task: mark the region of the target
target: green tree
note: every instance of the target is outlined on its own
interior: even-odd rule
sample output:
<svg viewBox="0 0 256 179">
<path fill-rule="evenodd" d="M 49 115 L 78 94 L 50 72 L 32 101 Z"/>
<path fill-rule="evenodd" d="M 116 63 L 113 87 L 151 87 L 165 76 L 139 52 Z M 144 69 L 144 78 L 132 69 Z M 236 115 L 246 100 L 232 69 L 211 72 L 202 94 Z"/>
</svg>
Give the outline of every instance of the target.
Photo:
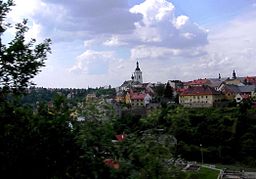
<svg viewBox="0 0 256 179">
<path fill-rule="evenodd" d="M 172 99 L 173 97 L 173 90 L 168 81 L 164 91 L 164 97 L 168 99 Z"/>
<path fill-rule="evenodd" d="M 35 75 L 39 73 L 40 68 L 44 66 L 47 55 L 50 51 L 50 46 L 51 42 L 50 39 L 45 39 L 43 43 L 36 44 L 36 40 L 32 39 L 26 43 L 25 36 L 26 32 L 28 31 L 27 20 L 22 20 L 24 21 L 15 25 L 16 33 L 14 39 L 10 41 L 7 45 L 2 44 L 2 36 L 6 29 L 10 27 L 10 24 L 6 23 L 5 21 L 7 13 L 11 10 L 11 8 L 14 4 L 12 0 L 8 0 L 7 2 L 0 1 L 0 50 L 0 82 L 1 92 L 2 96 L 7 93 L 12 92 L 16 94 L 23 92 L 25 88 L 34 84 L 30 81 Z"/>
</svg>

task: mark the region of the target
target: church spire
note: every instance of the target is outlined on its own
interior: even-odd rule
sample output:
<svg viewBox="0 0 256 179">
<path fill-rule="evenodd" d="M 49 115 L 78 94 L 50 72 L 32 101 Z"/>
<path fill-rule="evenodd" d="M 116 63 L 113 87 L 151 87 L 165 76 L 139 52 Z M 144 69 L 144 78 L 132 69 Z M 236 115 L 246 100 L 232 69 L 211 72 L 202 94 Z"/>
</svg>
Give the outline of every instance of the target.
<svg viewBox="0 0 256 179">
<path fill-rule="evenodd" d="M 233 70 L 233 74 L 232 78 L 235 79 L 237 78 L 235 70 Z"/>
<path fill-rule="evenodd" d="M 143 83 L 142 73 L 141 69 L 140 71 L 139 63 L 137 60 L 136 67 L 134 74 L 134 81 L 136 81 L 142 83 Z"/>
<path fill-rule="evenodd" d="M 137 60 L 137 65 L 136 70 L 139 70 L 140 72 L 139 63 Z"/>
</svg>

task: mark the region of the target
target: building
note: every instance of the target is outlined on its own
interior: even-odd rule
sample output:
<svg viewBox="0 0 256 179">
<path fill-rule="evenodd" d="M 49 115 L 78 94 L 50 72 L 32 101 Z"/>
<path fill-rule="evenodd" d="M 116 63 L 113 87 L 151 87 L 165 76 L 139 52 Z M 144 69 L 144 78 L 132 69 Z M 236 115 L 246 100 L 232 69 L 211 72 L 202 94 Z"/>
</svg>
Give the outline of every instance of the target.
<svg viewBox="0 0 256 179">
<path fill-rule="evenodd" d="M 179 103 L 185 107 L 213 107 L 223 99 L 223 94 L 222 96 L 221 92 L 215 90 L 215 89 L 208 86 L 202 85 L 204 86 L 191 86 L 189 87 L 180 94 L 179 99 Z"/>
<path fill-rule="evenodd" d="M 139 64 L 137 60 L 137 64 L 134 74 L 132 76 L 132 80 L 142 83 L 143 83 L 142 72 L 139 67 Z"/>
<path fill-rule="evenodd" d="M 235 97 L 235 99 L 236 103 L 240 103 L 244 100 L 247 100 L 251 98 L 251 96 L 247 94 L 237 94 Z"/>
<path fill-rule="evenodd" d="M 219 89 L 219 91 L 220 91 L 225 95 L 225 99 L 230 100 L 234 100 L 238 94 L 243 95 L 249 95 L 251 97 L 255 96 L 256 86 L 254 85 L 249 85 L 241 86 L 229 84 L 222 84 Z M 238 97 L 239 99 L 239 96 Z"/>
<path fill-rule="evenodd" d="M 115 99 L 115 101 L 119 103 L 124 103 L 125 101 L 125 95 L 126 95 L 124 91 L 120 91 L 116 94 Z"/>
<path fill-rule="evenodd" d="M 168 80 L 168 82 L 173 89 L 176 90 L 182 88 L 183 88 L 183 82 L 179 80 Z"/>
<path fill-rule="evenodd" d="M 133 107 L 143 107 L 147 106 L 151 102 L 152 98 L 149 94 L 145 93 L 135 92 L 134 93 L 131 89 L 129 93 L 128 91 L 125 97 L 125 100 L 126 104 L 130 104 Z"/>
<path fill-rule="evenodd" d="M 237 85 L 229 84 L 227 84 L 223 83 L 218 89 L 218 91 L 221 91 L 224 95 L 225 99 L 230 100 L 234 100 L 235 96 L 240 93 L 240 91 Z"/>
<path fill-rule="evenodd" d="M 245 76 L 244 83 L 246 85 L 256 85 L 256 77 L 251 77 L 247 76 L 246 78 Z"/>
<path fill-rule="evenodd" d="M 88 94 L 86 97 L 86 102 L 88 102 L 95 101 L 97 98 L 95 93 L 91 93 L 93 94 Z"/>
</svg>

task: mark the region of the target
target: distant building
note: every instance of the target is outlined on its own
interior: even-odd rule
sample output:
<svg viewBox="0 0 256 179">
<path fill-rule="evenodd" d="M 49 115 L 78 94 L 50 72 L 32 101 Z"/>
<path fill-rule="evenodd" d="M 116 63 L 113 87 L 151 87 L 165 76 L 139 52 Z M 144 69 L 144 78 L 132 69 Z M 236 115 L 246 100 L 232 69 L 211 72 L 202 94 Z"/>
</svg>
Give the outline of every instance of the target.
<svg viewBox="0 0 256 179">
<path fill-rule="evenodd" d="M 247 76 L 244 80 L 244 84 L 247 85 L 256 85 L 256 77 L 255 76 L 251 77 Z"/>
<path fill-rule="evenodd" d="M 174 98 L 178 93 L 179 95 L 181 88 L 182 90 L 184 86 L 183 82 L 182 82 L 179 80 L 168 80 L 167 84 L 168 82 L 173 90 L 173 94 Z"/>
<path fill-rule="evenodd" d="M 142 72 L 139 67 L 139 64 L 137 60 L 137 65 L 134 73 L 134 77 L 132 74 L 132 80 L 142 83 L 143 83 Z"/>
<path fill-rule="evenodd" d="M 221 84 L 221 85 L 218 90 L 222 92 L 224 95 L 225 99 L 229 100 L 233 100 L 234 99 L 236 95 L 240 93 L 239 89 L 237 85 L 230 84 L 226 84 L 225 83 Z"/>
<path fill-rule="evenodd" d="M 238 94 L 243 95 L 248 95 L 252 97 L 255 96 L 256 86 L 254 85 L 247 85 L 241 86 L 230 84 L 222 84 L 219 89 L 219 91 L 220 91 L 225 95 L 225 99 L 230 100 L 234 100 L 235 98 Z"/>
<path fill-rule="evenodd" d="M 88 94 L 86 97 L 86 102 L 88 102 L 96 100 L 97 98 L 95 93 L 91 93 L 93 94 Z"/>
<path fill-rule="evenodd" d="M 144 93 L 134 92 L 132 90 L 126 94 L 125 99 L 126 104 L 129 104 L 133 107 L 139 107 L 146 106 L 151 102 L 152 98 L 149 94 Z"/>
<path fill-rule="evenodd" d="M 180 94 L 179 99 L 179 103 L 184 106 L 187 107 L 212 107 L 223 99 L 223 94 L 222 96 L 221 92 L 216 91 L 215 89 L 208 86 L 204 86 L 204 85 L 202 86 L 191 86 L 189 87 Z"/>
<path fill-rule="evenodd" d="M 208 79 L 196 79 L 198 80 L 189 81 L 184 83 L 184 88 L 187 88 L 191 86 L 197 86 L 210 85 L 211 83 L 212 82 Z"/>
<path fill-rule="evenodd" d="M 124 103 L 125 101 L 125 92 L 124 91 L 120 91 L 120 93 L 119 91 L 115 97 L 115 101 L 119 103 Z"/>
<path fill-rule="evenodd" d="M 168 80 L 168 82 L 173 89 L 176 90 L 182 88 L 183 88 L 183 82 L 182 82 L 179 80 Z"/>
<path fill-rule="evenodd" d="M 252 97 L 248 94 L 237 94 L 235 97 L 235 99 L 236 103 L 240 103 L 244 100 L 247 100 L 251 98 Z"/>
</svg>

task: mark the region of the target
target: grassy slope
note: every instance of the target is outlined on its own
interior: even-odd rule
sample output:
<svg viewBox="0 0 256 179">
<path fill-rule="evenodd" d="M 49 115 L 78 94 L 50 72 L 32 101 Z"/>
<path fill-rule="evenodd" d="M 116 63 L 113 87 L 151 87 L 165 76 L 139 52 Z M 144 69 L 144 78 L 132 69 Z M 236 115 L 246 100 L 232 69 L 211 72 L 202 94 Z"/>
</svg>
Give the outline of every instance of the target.
<svg viewBox="0 0 256 179">
<path fill-rule="evenodd" d="M 206 168 L 202 167 L 198 172 L 190 172 L 186 173 L 188 174 L 186 178 L 187 179 L 217 179 L 219 172 L 219 171 Z"/>
</svg>

